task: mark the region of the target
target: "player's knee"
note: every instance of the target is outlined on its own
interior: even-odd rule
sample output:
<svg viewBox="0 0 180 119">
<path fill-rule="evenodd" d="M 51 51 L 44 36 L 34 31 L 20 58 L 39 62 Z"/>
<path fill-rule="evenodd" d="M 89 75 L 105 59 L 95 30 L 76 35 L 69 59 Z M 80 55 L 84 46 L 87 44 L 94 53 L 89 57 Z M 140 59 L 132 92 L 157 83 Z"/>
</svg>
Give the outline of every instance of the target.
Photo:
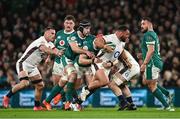
<svg viewBox="0 0 180 119">
<path fill-rule="evenodd" d="M 108 82 L 108 86 L 111 90 L 113 88 L 114 84 L 115 83 L 111 82 L 109 84 Z"/>
<path fill-rule="evenodd" d="M 54 76 L 52 78 L 54 86 L 55 85 L 57 85 L 60 79 L 60 77 Z"/>
<path fill-rule="evenodd" d="M 76 72 L 72 72 L 69 76 L 68 78 L 70 82 L 74 82 L 77 78 L 77 73 Z"/>
<path fill-rule="evenodd" d="M 122 89 L 126 88 L 125 87 L 125 84 L 121 84 L 119 87 Z"/>
<path fill-rule="evenodd" d="M 69 80 L 60 80 L 58 84 L 60 87 L 64 87 L 65 85 L 68 81 Z"/>
<path fill-rule="evenodd" d="M 148 83 L 147 85 L 148 87 L 151 91 L 152 92 L 158 87 L 153 83 Z"/>
<path fill-rule="evenodd" d="M 41 83 L 36 84 L 36 88 L 39 90 L 42 90 L 44 88 L 45 84 L 43 82 L 39 82 Z"/>
<path fill-rule="evenodd" d="M 29 80 L 21 80 L 20 85 L 21 85 L 21 89 L 22 88 L 29 86 Z"/>
</svg>

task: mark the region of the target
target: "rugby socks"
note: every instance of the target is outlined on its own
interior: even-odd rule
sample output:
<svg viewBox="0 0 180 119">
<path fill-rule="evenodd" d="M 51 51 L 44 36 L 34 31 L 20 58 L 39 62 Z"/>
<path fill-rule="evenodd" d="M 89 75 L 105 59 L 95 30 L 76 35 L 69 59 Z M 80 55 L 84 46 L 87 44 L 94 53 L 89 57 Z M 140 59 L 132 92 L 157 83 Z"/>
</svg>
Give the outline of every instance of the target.
<svg viewBox="0 0 180 119">
<path fill-rule="evenodd" d="M 72 94 L 74 99 L 78 98 L 78 95 L 76 89 L 75 91 L 74 89 Z"/>
<path fill-rule="evenodd" d="M 66 99 L 64 90 L 63 89 L 60 93 L 62 97 L 61 101 L 62 99 L 62 102 L 66 102 Z"/>
<path fill-rule="evenodd" d="M 157 85 L 158 89 L 160 89 L 163 94 L 167 97 L 170 95 L 170 92 L 166 89 L 158 84 Z"/>
<path fill-rule="evenodd" d="M 163 105 L 164 107 L 168 107 L 169 106 L 164 97 L 163 94 L 159 88 L 155 88 L 157 89 L 153 92 L 152 93 Z"/>
<path fill-rule="evenodd" d="M 34 101 L 35 105 L 35 107 L 39 107 L 40 105 L 40 101 Z"/>
<path fill-rule="evenodd" d="M 90 97 L 97 89 L 97 88 L 93 89 L 88 91 L 91 93 L 88 94 L 86 98 Z M 75 98 L 75 103 L 76 103 L 80 105 L 84 102 L 81 100 L 81 99 L 77 98 L 76 100 Z"/>
<path fill-rule="evenodd" d="M 73 93 L 75 89 L 74 88 L 74 83 L 72 82 L 68 82 L 67 85 L 66 97 L 66 101 L 72 102 L 73 98 Z"/>
<path fill-rule="evenodd" d="M 6 96 L 9 98 L 15 94 L 15 93 L 12 92 L 12 88 L 7 94 Z"/>
<path fill-rule="evenodd" d="M 132 97 L 130 96 L 131 97 L 126 97 L 127 102 L 131 104 L 133 103 Z"/>
<path fill-rule="evenodd" d="M 46 99 L 46 102 L 50 103 L 53 98 L 59 93 L 60 93 L 61 90 L 63 90 L 63 87 L 61 87 L 58 85 L 56 85 L 52 90 L 50 94 Z"/>
<path fill-rule="evenodd" d="M 120 106 L 125 107 L 123 106 L 127 105 L 127 101 L 125 99 L 123 95 L 118 95 L 120 96 L 117 96 L 120 103 Z"/>
</svg>

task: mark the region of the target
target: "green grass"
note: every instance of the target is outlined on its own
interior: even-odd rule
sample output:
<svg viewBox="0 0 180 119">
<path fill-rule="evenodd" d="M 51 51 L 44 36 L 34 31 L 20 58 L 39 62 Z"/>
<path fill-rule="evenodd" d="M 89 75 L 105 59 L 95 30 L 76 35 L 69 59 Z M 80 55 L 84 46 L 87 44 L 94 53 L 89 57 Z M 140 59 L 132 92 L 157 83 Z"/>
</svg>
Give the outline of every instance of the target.
<svg viewBox="0 0 180 119">
<path fill-rule="evenodd" d="M 22 108 L 18 108 L 2 109 L 1 107 L 0 112 L 0 118 L 8 119 L 13 118 L 37 118 L 59 118 L 59 119 L 66 118 L 78 118 L 76 119 L 83 118 L 89 118 L 93 119 L 98 118 L 104 118 L 108 119 L 113 118 L 154 118 L 180 118 L 180 108 L 176 108 L 176 110 L 175 112 L 171 112 L 165 111 L 156 110 L 156 108 L 138 108 L 138 110 L 136 111 L 117 111 L 116 112 L 117 108 L 86 108 L 82 111 L 78 112 L 68 111 L 55 110 L 49 111 L 41 111 L 35 112 L 31 109 L 30 108 L 26 109 Z"/>
</svg>

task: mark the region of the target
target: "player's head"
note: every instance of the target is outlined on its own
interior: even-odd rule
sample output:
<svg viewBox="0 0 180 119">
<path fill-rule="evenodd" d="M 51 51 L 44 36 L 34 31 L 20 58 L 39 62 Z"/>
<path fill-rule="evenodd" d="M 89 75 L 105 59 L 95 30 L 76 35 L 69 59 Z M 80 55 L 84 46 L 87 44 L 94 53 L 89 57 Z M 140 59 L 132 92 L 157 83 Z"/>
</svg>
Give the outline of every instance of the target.
<svg viewBox="0 0 180 119">
<path fill-rule="evenodd" d="M 44 31 L 44 35 L 45 39 L 49 42 L 50 41 L 54 41 L 55 39 L 56 32 L 54 27 L 50 26 L 46 27 Z"/>
<path fill-rule="evenodd" d="M 141 32 L 145 33 L 146 32 L 150 29 L 152 29 L 152 22 L 150 18 L 146 17 L 144 18 L 142 18 L 141 23 Z"/>
<path fill-rule="evenodd" d="M 91 23 L 89 21 L 85 20 L 81 21 L 80 21 L 79 25 L 78 30 L 79 31 L 84 35 L 82 36 L 88 36 L 90 33 L 91 27 Z"/>
<path fill-rule="evenodd" d="M 64 28 L 66 32 L 70 32 L 74 29 L 75 23 L 75 17 L 71 15 L 67 15 L 64 19 Z"/>
<path fill-rule="evenodd" d="M 118 29 L 118 31 L 116 31 L 116 34 L 120 40 L 125 42 L 129 42 L 129 38 L 130 34 L 129 28 L 125 25 L 120 25 Z"/>
</svg>

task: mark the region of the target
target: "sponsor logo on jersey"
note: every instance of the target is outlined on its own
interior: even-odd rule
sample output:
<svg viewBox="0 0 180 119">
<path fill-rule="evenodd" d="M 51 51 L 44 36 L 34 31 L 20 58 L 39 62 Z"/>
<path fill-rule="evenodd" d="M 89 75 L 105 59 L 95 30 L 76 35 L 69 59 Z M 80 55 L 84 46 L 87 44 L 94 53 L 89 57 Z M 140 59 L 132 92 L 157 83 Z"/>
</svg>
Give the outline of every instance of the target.
<svg viewBox="0 0 180 119">
<path fill-rule="evenodd" d="M 60 39 L 61 37 L 62 36 L 58 36 L 57 39 Z"/>
<path fill-rule="evenodd" d="M 87 46 L 83 46 L 84 51 L 85 50 L 88 50 L 88 47 Z"/>
<path fill-rule="evenodd" d="M 118 58 L 120 56 L 120 52 L 118 51 L 114 53 L 114 58 Z"/>
<path fill-rule="evenodd" d="M 64 40 L 60 40 L 59 43 L 60 46 L 66 45 L 65 44 Z"/>
<path fill-rule="evenodd" d="M 73 36 L 69 39 L 73 41 L 77 38 L 74 36 Z"/>
</svg>

